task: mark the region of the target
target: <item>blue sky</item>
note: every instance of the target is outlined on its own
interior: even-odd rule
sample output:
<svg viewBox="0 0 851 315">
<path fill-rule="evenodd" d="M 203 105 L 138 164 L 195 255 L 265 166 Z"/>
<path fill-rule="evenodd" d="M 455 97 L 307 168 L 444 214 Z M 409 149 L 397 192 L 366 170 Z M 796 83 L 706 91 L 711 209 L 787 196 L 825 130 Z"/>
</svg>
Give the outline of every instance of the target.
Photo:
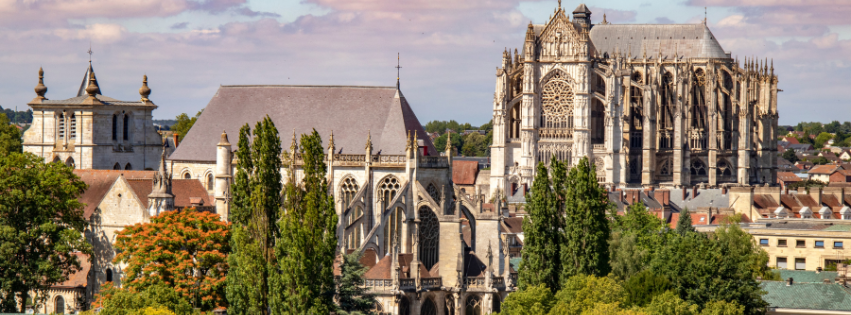
<svg viewBox="0 0 851 315">
<path fill-rule="evenodd" d="M 403 90 L 421 121 L 449 119 L 480 124 L 490 120 L 495 74 L 504 47 L 515 48 L 521 45 L 527 22 L 544 23 L 557 7 L 557 1 L 475 0 L 310 0 L 297 1 L 241 0 L 0 0 L 0 91 L 0 106 L 23 109 L 33 97 L 39 65 L 44 67 L 49 99 L 72 98 L 83 78 L 91 42 L 95 69 L 104 94 L 118 99 L 137 100 L 142 74 L 148 74 L 152 100 L 161 107 L 154 112 L 155 119 L 171 118 L 182 112 L 195 113 L 206 105 L 220 84 L 243 84 L 395 85 L 396 52 L 401 53 Z M 595 22 L 601 20 L 604 12 L 611 23 L 697 23 L 703 19 L 705 6 L 710 27 L 725 49 L 734 55 L 773 58 L 783 92 L 779 94 L 780 124 L 793 124 L 802 121 L 851 120 L 847 87 L 851 81 L 851 0 L 684 0 L 640 1 L 586 1 Z M 581 2 L 562 2 L 570 12 Z"/>
</svg>

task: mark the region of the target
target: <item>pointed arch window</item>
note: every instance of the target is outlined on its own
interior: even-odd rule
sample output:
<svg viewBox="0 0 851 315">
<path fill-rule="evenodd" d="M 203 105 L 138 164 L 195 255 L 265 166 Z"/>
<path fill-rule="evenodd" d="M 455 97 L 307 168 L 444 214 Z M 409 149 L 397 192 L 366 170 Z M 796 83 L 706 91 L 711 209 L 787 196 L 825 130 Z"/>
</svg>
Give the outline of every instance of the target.
<svg viewBox="0 0 851 315">
<path fill-rule="evenodd" d="M 398 314 L 401 315 L 411 315 L 410 304 L 407 298 L 403 296 L 402 296 L 399 303 L 399 309 Z"/>
<path fill-rule="evenodd" d="M 58 139 L 64 139 L 65 137 L 66 126 L 65 123 L 65 118 L 64 113 L 60 113 L 58 117 L 57 118 L 57 125 Z"/>
<path fill-rule="evenodd" d="M 694 79 L 692 83 L 692 128 L 706 130 L 707 121 L 706 120 L 706 116 L 708 112 L 706 106 L 706 97 L 705 93 L 706 85 L 706 76 L 703 69 L 697 69 L 694 73 Z"/>
<path fill-rule="evenodd" d="M 112 140 L 118 140 L 117 136 L 118 126 L 118 117 L 115 113 L 112 118 Z"/>
<path fill-rule="evenodd" d="M 212 190 L 214 187 L 214 178 L 212 174 L 211 173 L 207 175 L 207 190 Z"/>
<path fill-rule="evenodd" d="M 389 253 L 391 248 L 396 245 L 397 241 L 401 242 L 402 230 L 402 225 L 404 221 L 404 211 L 401 207 L 397 207 L 392 210 L 388 216 L 384 229 L 384 235 L 385 253 Z"/>
<path fill-rule="evenodd" d="M 188 172 L 184 174 L 184 179 L 191 179 L 191 174 Z"/>
<path fill-rule="evenodd" d="M 423 315 L 437 315 L 437 308 L 434 302 L 429 298 L 427 298 L 424 302 L 421 308 L 420 314 Z"/>
<path fill-rule="evenodd" d="M 482 301 L 480 297 L 476 295 L 471 295 L 467 297 L 467 302 L 465 308 L 465 315 L 483 315 L 482 310 Z"/>
<path fill-rule="evenodd" d="M 381 210 L 383 211 L 390 207 L 390 202 L 395 198 L 397 193 L 401 186 L 397 178 L 392 176 L 388 176 L 381 181 L 378 186 L 378 192 L 382 207 Z"/>
<path fill-rule="evenodd" d="M 441 203 L 440 194 L 436 187 L 431 183 L 427 186 L 427 191 L 429 195 L 435 202 L 439 204 Z"/>
<path fill-rule="evenodd" d="M 361 244 L 362 234 L 362 228 L 363 222 L 358 222 L 353 228 L 352 225 L 359 219 L 363 216 L 363 209 L 359 206 L 353 209 L 349 214 L 348 219 L 347 226 L 349 226 L 350 231 L 348 239 L 348 249 L 354 249 L 359 248 Z"/>
<path fill-rule="evenodd" d="M 132 167 L 130 163 L 128 163 L 126 164 L 124 169 L 127 170 L 132 170 Z"/>
<path fill-rule="evenodd" d="M 72 113 L 70 119 L 70 127 L 69 129 L 70 139 L 76 139 L 77 137 L 77 133 L 76 128 L 77 126 L 76 115 Z"/>
<path fill-rule="evenodd" d="M 63 296 L 60 295 L 55 298 L 54 307 L 54 313 L 57 314 L 64 314 L 65 312 L 65 301 Z"/>
<path fill-rule="evenodd" d="M 123 140 L 128 140 L 129 138 L 129 124 L 130 120 L 129 119 L 129 115 L 127 115 L 125 114 L 123 118 Z"/>
<path fill-rule="evenodd" d="M 557 71 L 543 87 L 541 124 L 541 128 L 573 129 L 574 99 L 574 94 L 572 90 L 572 85 L 567 81 L 567 77 L 560 71 Z"/>
<path fill-rule="evenodd" d="M 121 170 L 121 167 L 119 163 L 115 163 L 113 169 L 114 170 Z"/>
<path fill-rule="evenodd" d="M 433 211 L 429 208 L 424 206 L 419 208 L 419 218 L 420 220 L 418 249 L 420 261 L 422 261 L 426 269 L 431 269 L 439 260 L 438 249 L 440 233 L 439 221 Z"/>
<path fill-rule="evenodd" d="M 66 163 L 65 164 L 73 169 L 76 168 L 75 162 L 73 158 L 71 157 L 69 157 L 66 161 Z"/>
<path fill-rule="evenodd" d="M 359 189 L 359 185 L 355 179 L 351 177 L 346 177 L 343 181 L 341 188 L 342 205 L 343 209 L 348 208 L 351 204 L 353 200 Z"/>
<path fill-rule="evenodd" d="M 691 166 L 691 175 L 702 176 L 706 176 L 707 174 L 706 168 L 704 164 L 701 160 L 697 159 L 696 159 L 692 161 Z"/>
</svg>

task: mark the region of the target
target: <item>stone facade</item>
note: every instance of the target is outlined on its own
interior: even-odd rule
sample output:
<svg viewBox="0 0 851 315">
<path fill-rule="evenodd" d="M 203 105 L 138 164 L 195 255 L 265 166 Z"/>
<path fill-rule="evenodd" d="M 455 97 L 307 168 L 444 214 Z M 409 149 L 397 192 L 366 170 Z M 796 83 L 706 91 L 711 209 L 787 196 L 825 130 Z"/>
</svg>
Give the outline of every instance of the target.
<svg viewBox="0 0 851 315">
<path fill-rule="evenodd" d="M 31 126 L 23 135 L 23 150 L 41 157 L 48 161 L 59 161 L 78 169 L 101 169 L 148 170 L 156 168 L 162 149 L 162 139 L 154 127 L 152 121 L 152 111 L 158 107 L 146 97 L 151 93 L 145 76 L 140 93 L 142 98 L 138 101 L 119 101 L 102 95 L 93 70 L 90 64 L 79 93 L 76 97 L 64 100 L 48 100 L 45 96 L 47 89 L 43 83 L 43 71 L 39 70 L 39 84 L 36 88 L 37 97 L 27 104 L 33 109 L 33 121 Z"/>
<path fill-rule="evenodd" d="M 777 77 L 768 61 L 747 60 L 742 64 L 725 52 L 705 24 L 675 25 L 613 25 L 604 21 L 596 26 L 590 23 L 591 12 L 582 4 L 573 13 L 573 21 L 561 7 L 544 26 L 529 24 L 521 51 L 504 52 L 501 67 L 497 69 L 493 111 L 494 132 L 492 151 L 491 191 L 510 191 L 509 196 L 525 184 L 531 186 L 536 163 L 549 163 L 552 156 L 573 166 L 585 155 L 595 164 L 600 182 L 613 186 L 626 187 L 630 185 L 664 185 L 679 186 L 706 183 L 712 186 L 728 183 L 747 184 L 776 183 Z"/>
</svg>

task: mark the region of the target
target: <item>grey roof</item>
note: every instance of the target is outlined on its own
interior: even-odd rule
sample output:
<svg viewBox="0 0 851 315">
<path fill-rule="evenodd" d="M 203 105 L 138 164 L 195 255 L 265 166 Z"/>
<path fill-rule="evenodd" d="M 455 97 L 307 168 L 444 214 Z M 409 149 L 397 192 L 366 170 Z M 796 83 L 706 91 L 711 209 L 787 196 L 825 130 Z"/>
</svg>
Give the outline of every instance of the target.
<svg viewBox="0 0 851 315">
<path fill-rule="evenodd" d="M 87 95 L 86 90 L 90 82 L 89 77 L 90 73 L 94 74 L 93 68 L 90 60 L 89 62 L 89 66 L 86 71 L 80 87 L 78 91 L 77 96 L 85 96 Z M 95 81 L 100 90 L 100 85 L 98 82 L 95 73 L 94 77 Z"/>
<path fill-rule="evenodd" d="M 587 7 L 584 3 L 582 3 L 572 12 L 575 13 L 583 13 L 588 14 L 592 13 Z"/>
<path fill-rule="evenodd" d="M 622 55 L 628 52 L 630 57 L 642 58 L 646 50 L 647 58 L 657 58 L 661 47 L 661 55 L 670 59 L 674 58 L 675 52 L 679 57 L 692 58 L 729 58 L 707 26 L 702 24 L 618 24 L 594 25 L 590 32 L 591 40 L 599 56 L 608 53 L 611 57 L 617 49 Z"/>
<path fill-rule="evenodd" d="M 152 106 L 147 104 L 140 101 L 122 101 L 109 97 L 98 94 L 94 96 L 99 100 L 105 105 L 122 106 Z M 82 96 L 79 96 L 63 100 L 46 100 L 42 101 L 40 105 L 81 105 L 88 97 L 87 93 Z"/>
<path fill-rule="evenodd" d="M 788 287 L 784 281 L 765 281 L 759 284 L 766 293 L 763 298 L 769 305 L 769 309 L 775 308 L 798 309 L 832 311 L 844 311 L 851 310 L 851 292 L 846 288 L 838 284 L 802 283 L 795 283 L 793 277 L 793 284 Z"/>
<path fill-rule="evenodd" d="M 683 199 L 682 189 L 675 188 L 670 190 L 670 204 L 676 209 L 681 210 L 687 207 L 693 211 L 700 207 L 728 207 L 729 203 L 729 194 L 723 194 L 721 189 L 698 189 L 698 192 L 696 196 L 692 196 L 692 189 L 687 189 L 686 198 Z"/>
<path fill-rule="evenodd" d="M 239 130 L 246 122 L 251 128 L 268 114 L 279 131 L 283 149 L 289 148 L 293 129 L 298 135 L 310 133 L 314 128 L 326 143 L 333 130 L 336 150 L 346 154 L 365 154 L 365 147 L 368 131 L 373 145 L 373 154 L 401 155 L 405 153 L 407 132 L 417 132 L 419 138 L 427 147 L 430 155 L 438 154 L 431 141 L 401 92 L 394 87 L 334 86 L 252 85 L 248 86 L 233 85 L 220 87 L 189 132 L 169 159 L 185 161 L 216 161 L 216 147 L 223 129 L 228 135 L 235 150 Z"/>
</svg>

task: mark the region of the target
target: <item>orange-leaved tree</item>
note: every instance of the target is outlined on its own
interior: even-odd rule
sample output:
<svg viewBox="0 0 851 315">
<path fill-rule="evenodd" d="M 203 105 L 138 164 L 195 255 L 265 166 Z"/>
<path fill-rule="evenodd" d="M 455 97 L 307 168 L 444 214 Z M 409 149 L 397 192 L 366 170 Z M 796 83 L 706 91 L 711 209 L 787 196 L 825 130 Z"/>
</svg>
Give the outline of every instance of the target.
<svg viewBox="0 0 851 315">
<path fill-rule="evenodd" d="M 165 285 L 171 287 L 195 307 L 205 311 L 220 306 L 226 306 L 225 285 L 228 267 L 227 256 L 230 252 L 229 240 L 230 236 L 229 224 L 220 220 L 219 215 L 190 208 L 177 211 L 168 211 L 152 218 L 150 223 L 136 224 L 125 228 L 117 234 L 115 245 L 117 255 L 114 260 L 117 263 L 126 263 L 124 287 L 139 292 L 155 285 Z"/>
</svg>

